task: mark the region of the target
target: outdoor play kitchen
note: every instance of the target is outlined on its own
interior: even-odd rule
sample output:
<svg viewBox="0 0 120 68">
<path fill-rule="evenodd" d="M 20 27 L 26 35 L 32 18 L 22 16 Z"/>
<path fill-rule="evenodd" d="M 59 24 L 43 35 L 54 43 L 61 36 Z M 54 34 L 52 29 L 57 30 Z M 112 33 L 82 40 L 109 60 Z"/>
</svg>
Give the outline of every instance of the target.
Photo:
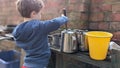
<svg viewBox="0 0 120 68">
<path fill-rule="evenodd" d="M 57 30 L 49 34 L 48 37 L 49 42 L 52 54 L 47 68 L 120 68 L 120 1 L 118 0 L 51 0 L 43 0 L 45 4 L 45 6 L 42 12 L 42 20 L 46 20 L 51 19 L 60 15 L 63 14 L 69 18 L 69 21 L 64 25 Z M 25 55 L 25 53 L 21 48 L 17 47 L 14 41 L 12 34 L 11 34 L 14 28 L 24 20 L 22 19 L 15 8 L 15 1 L 17 0 L 0 0 L 0 27 L 0 68 L 19 68 L 22 66 L 23 62 L 23 58 Z"/>
</svg>

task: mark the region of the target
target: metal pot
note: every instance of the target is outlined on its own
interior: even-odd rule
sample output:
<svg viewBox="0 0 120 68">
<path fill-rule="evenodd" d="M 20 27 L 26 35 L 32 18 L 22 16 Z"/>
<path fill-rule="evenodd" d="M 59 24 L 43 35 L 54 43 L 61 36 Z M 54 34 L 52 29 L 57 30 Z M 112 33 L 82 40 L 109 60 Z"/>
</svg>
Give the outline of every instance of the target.
<svg viewBox="0 0 120 68">
<path fill-rule="evenodd" d="M 70 30 L 66 30 L 62 31 L 61 36 L 62 34 L 61 38 L 62 38 L 61 42 L 62 40 L 61 44 L 62 42 L 61 47 L 61 51 L 67 53 L 73 53 L 78 51 L 78 47 L 77 42 L 76 33 L 73 31 L 69 29 Z"/>
<path fill-rule="evenodd" d="M 55 33 L 57 34 L 49 35 L 49 40 L 51 45 L 56 47 L 59 48 L 60 48 L 60 41 L 61 37 L 60 33 Z"/>
<path fill-rule="evenodd" d="M 12 33 L 12 32 L 17 25 L 7 25 L 5 30 L 3 30 L 9 32 L 7 33 Z"/>
<path fill-rule="evenodd" d="M 76 32 L 78 40 L 79 50 L 82 51 L 88 51 L 88 43 L 86 35 L 85 35 L 88 30 L 77 30 Z"/>
</svg>

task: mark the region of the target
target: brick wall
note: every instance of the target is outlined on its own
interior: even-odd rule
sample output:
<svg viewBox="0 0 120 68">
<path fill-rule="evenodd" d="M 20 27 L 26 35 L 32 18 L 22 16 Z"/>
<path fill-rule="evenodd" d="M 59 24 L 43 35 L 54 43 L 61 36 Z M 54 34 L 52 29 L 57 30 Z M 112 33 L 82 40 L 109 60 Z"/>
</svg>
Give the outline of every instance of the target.
<svg viewBox="0 0 120 68">
<path fill-rule="evenodd" d="M 23 20 L 19 15 L 16 10 L 15 3 L 16 0 L 0 0 L 0 24 L 4 25 L 9 24 L 17 24 L 21 21 Z"/>
<path fill-rule="evenodd" d="M 70 19 L 68 26 L 69 24 L 69 28 L 75 28 L 86 29 L 87 27 L 86 28 L 87 13 L 86 11 L 88 6 L 88 1 L 86 0 L 51 0 L 53 1 L 49 0 L 43 0 L 45 4 L 45 7 L 42 14 L 42 20 L 52 19 L 53 18 L 61 15 L 63 7 L 64 8 L 68 9 L 67 10 L 67 15 Z M 21 18 L 17 11 L 15 5 L 15 1 L 17 0 L 0 0 L 0 10 L 1 8 L 0 13 L 0 24 L 4 25 L 9 24 L 19 24 L 19 22 L 23 21 L 23 18 Z"/>
<path fill-rule="evenodd" d="M 90 14 L 89 25 L 89 29 L 92 30 L 100 30 L 112 32 L 114 35 L 113 39 L 111 40 L 113 40 L 120 44 L 120 0 L 91 0 L 91 7 Z"/>
<path fill-rule="evenodd" d="M 43 11 L 43 17 L 42 18 L 46 20 L 46 19 L 50 19 L 61 15 L 62 13 L 62 9 L 65 8 L 67 9 L 67 15 L 70 19 L 70 22 L 69 20 L 68 26 L 69 28 L 73 28 L 86 29 L 87 28 L 86 24 L 87 25 L 86 23 L 87 19 L 87 14 L 88 12 L 87 11 L 89 3 L 89 1 L 85 0 L 51 0 L 53 1 L 49 0 L 44 0 L 45 6 L 44 10 Z"/>
<path fill-rule="evenodd" d="M 62 11 L 62 8 L 66 8 L 67 10 L 67 16 L 68 16 L 70 20 L 68 24 L 69 28 L 76 28 L 83 29 L 96 30 L 100 30 L 112 32 L 114 35 L 113 40 L 119 43 L 120 43 L 120 0 L 51 0 L 43 0 L 45 4 L 45 7 L 42 13 L 42 20 L 52 19 L 53 18 L 61 15 Z M 16 0 L 0 0 L 0 24 L 4 25 L 9 24 L 17 24 L 22 21 L 23 21 L 23 17 L 22 19 L 16 10 L 15 3 Z"/>
</svg>

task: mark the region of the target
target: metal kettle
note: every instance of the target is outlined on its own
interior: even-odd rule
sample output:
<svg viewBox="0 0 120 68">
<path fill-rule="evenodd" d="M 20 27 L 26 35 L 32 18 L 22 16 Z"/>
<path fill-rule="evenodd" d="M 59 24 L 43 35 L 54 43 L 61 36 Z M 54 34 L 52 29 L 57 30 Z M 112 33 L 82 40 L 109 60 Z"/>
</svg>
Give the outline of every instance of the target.
<svg viewBox="0 0 120 68">
<path fill-rule="evenodd" d="M 62 43 L 61 41 L 62 45 L 61 43 L 61 51 L 67 53 L 72 53 L 77 52 L 79 47 L 78 48 L 77 41 L 76 34 L 73 30 L 67 29 L 69 30 L 65 30 L 61 32 Z"/>
<path fill-rule="evenodd" d="M 87 39 L 86 32 L 88 32 L 88 30 L 78 30 L 76 31 L 77 35 L 77 36 L 79 48 L 80 51 L 88 51 L 88 43 Z"/>
</svg>

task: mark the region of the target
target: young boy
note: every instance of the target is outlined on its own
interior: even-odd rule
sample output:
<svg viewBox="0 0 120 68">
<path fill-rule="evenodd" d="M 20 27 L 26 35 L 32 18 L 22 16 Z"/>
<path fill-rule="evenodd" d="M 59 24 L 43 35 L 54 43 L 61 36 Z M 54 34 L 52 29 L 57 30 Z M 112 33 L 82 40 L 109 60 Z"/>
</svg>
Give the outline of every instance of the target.
<svg viewBox="0 0 120 68">
<path fill-rule="evenodd" d="M 51 55 L 50 48 L 48 44 L 48 39 L 47 35 L 51 32 L 58 29 L 60 26 L 66 23 L 67 23 L 68 19 L 67 17 L 63 16 L 55 18 L 51 20 L 43 21 L 39 20 L 39 19 L 41 16 L 41 10 L 43 7 L 43 2 L 40 0 L 18 0 L 17 4 L 17 8 L 22 17 L 24 17 L 24 22 L 23 22 L 17 26 L 14 30 L 12 34 L 13 34 L 15 40 L 17 45 L 18 46 L 22 48 L 23 48 L 26 53 L 26 55 L 24 59 L 24 67 L 29 68 L 45 68 L 47 65 L 49 61 L 50 55 Z"/>
</svg>

